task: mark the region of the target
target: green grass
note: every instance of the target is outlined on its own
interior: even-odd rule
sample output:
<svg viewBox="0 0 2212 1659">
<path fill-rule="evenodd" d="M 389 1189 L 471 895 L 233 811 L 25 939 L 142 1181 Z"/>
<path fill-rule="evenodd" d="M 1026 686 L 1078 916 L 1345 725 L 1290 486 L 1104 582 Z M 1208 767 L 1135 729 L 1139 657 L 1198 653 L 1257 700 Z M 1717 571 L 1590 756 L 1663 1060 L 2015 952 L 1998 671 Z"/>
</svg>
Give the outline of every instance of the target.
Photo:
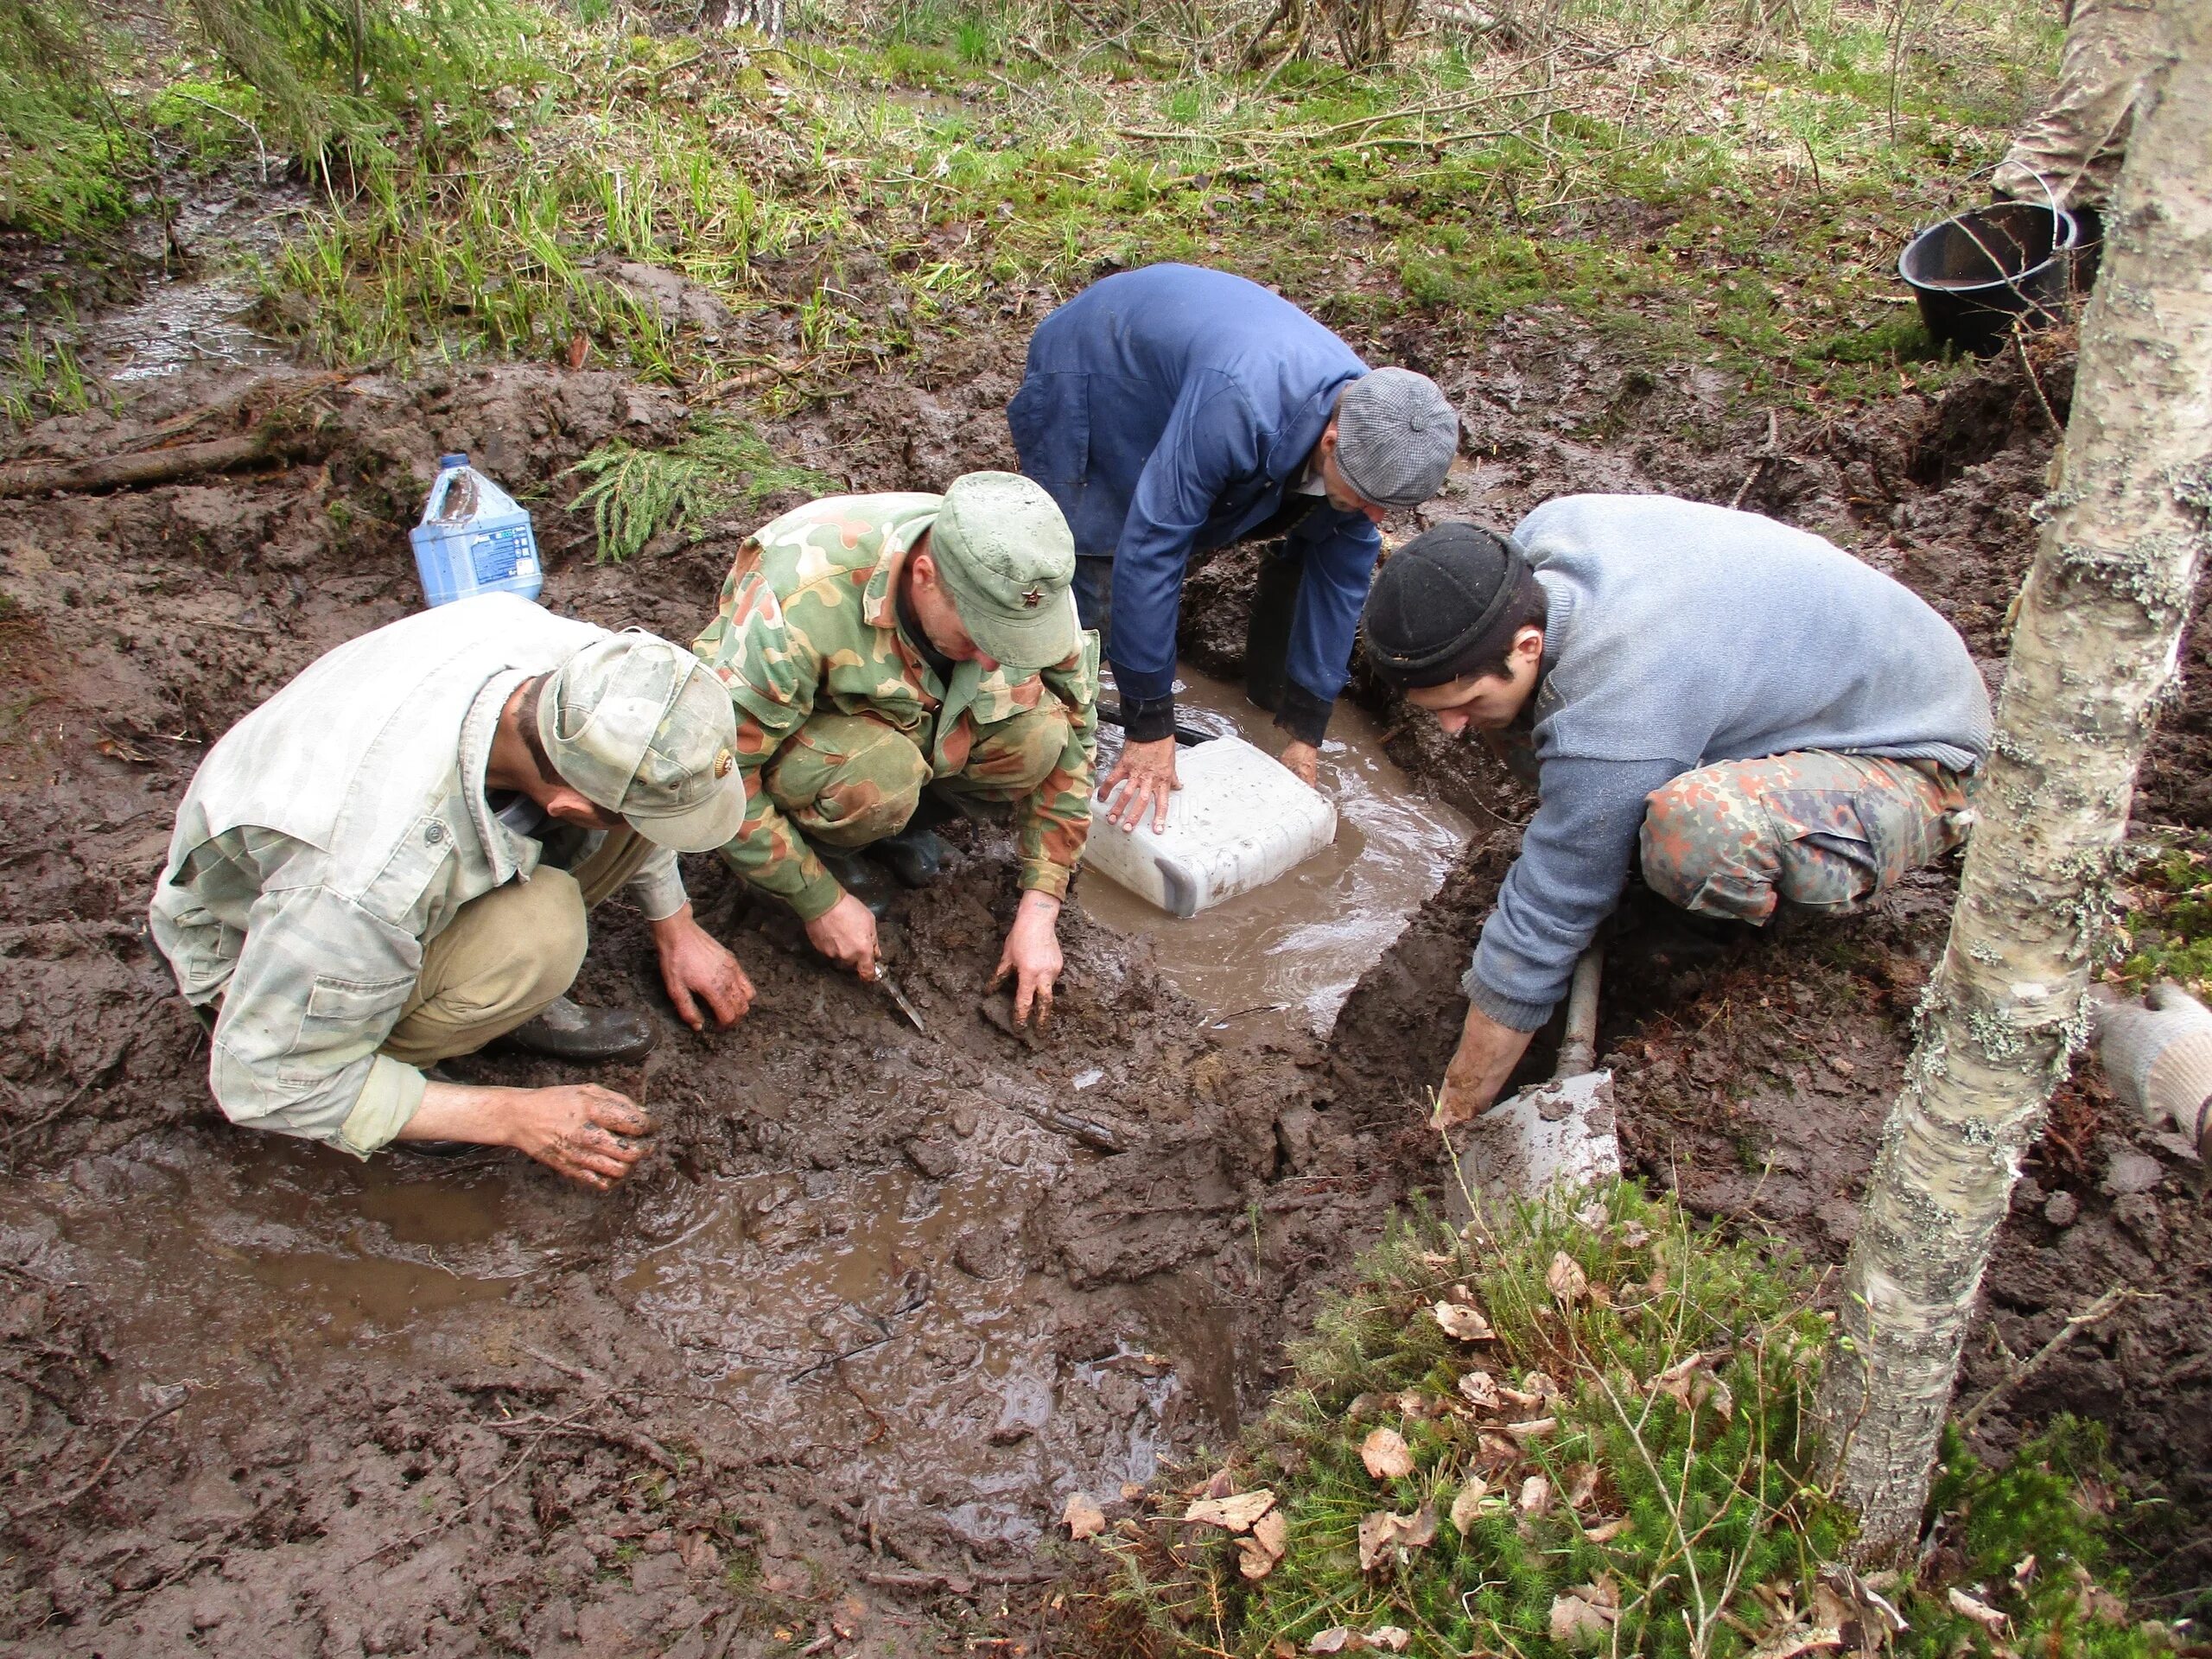
<svg viewBox="0 0 2212 1659">
<path fill-rule="evenodd" d="M 1811 0 L 1787 35 L 1700 0 L 1568 0 L 1547 40 L 1433 34 L 1387 69 L 1357 76 L 1315 58 L 1245 69 L 1236 32 L 1256 22 L 1239 4 L 1172 10 L 1109 42 L 1067 13 L 938 3 L 811 14 L 778 47 L 732 36 L 655 35 L 540 7 L 469 98 L 427 121 L 399 110 L 390 155 L 264 274 L 276 316 L 334 365 L 557 353 L 580 332 L 645 374 L 713 392 L 732 378 L 768 370 L 785 397 L 909 351 L 919 329 L 962 326 L 968 308 L 1020 283 L 1071 292 L 1103 268 L 1175 257 L 1229 266 L 1295 293 L 1327 321 L 1371 327 L 1426 317 L 1465 337 L 1512 313 L 1551 309 L 1587 321 L 1655 363 L 1713 365 L 1751 393 L 1807 404 L 1877 396 L 1940 372 L 1893 280 L 1895 252 L 1912 227 L 1976 192 L 1970 171 L 1993 162 L 2035 78 L 2048 73 L 2056 35 L 2027 0 L 1969 0 L 1892 52 L 1897 10 L 1863 0 Z M 611 293 L 592 263 L 607 253 L 677 270 L 739 316 L 776 309 L 798 327 L 798 349 L 771 355 L 643 319 Z M 861 259 L 887 269 L 890 300 L 842 278 Z M 803 261 L 813 283 L 767 274 L 772 261 Z"/>
<path fill-rule="evenodd" d="M 1313 1338 L 1294 1350 L 1294 1379 L 1230 1453 L 1177 1474 L 1198 1484 L 1160 1497 L 1103 1541 L 1120 1567 L 1118 1643 L 1134 1650 L 1263 1656 L 1335 1650 L 1341 1632 L 1428 1659 L 1484 1653 L 1536 1659 L 1588 1651 L 1726 1659 L 1838 1617 L 1836 1561 L 1850 1527 L 1818 1479 L 1811 1411 L 1828 1328 L 1803 1265 L 1770 1241 L 1731 1239 L 1694 1226 L 1679 1208 L 1622 1183 L 1571 1212 L 1560 1202 L 1519 1210 L 1471 1241 L 1425 1221 L 1404 1222 L 1359 1263 L 1354 1288 L 1325 1311 Z M 1912 1586 L 1872 1580 L 1907 1618 L 1915 1654 L 1996 1654 L 1991 1633 L 1949 1601 L 1952 1586 L 2009 1617 L 2021 1650 L 2120 1656 L 2147 1651 L 2107 1588 L 2101 1520 L 2080 1501 L 2102 1457 L 2094 1435 L 2069 1427 L 1993 1471 L 1953 1446 L 1936 1499 L 1951 1545 L 1936 1573 Z M 1198 1491 L 1271 1494 L 1283 1519 L 1280 1560 L 1255 1580 L 1264 1547 L 1180 1517 Z M 1361 1528 L 1391 1515 L 1413 1520 L 1417 1541 L 1362 1565 Z M 1454 1298 L 1486 1313 L 1495 1338 L 1469 1342 L 1447 1335 L 1431 1309 Z M 1381 1428 L 1402 1437 L 1413 1467 L 1371 1475 L 1362 1449 Z M 1524 1396 L 1484 1406 L 1461 1381 L 1475 1371 Z M 1524 1502 L 1532 1478 L 1548 1483 L 1548 1501 Z"/>
<path fill-rule="evenodd" d="M 778 457 L 757 431 L 743 423 L 712 416 L 698 418 L 678 442 L 664 449 L 643 449 L 618 441 L 601 446 L 576 463 L 565 475 L 586 481 L 569 507 L 591 512 L 601 560 L 620 562 L 638 554 L 658 536 L 696 531 L 709 521 L 732 509 L 753 509 L 772 494 L 794 490 L 813 494 L 832 493 L 842 487 L 840 481 Z"/>
</svg>

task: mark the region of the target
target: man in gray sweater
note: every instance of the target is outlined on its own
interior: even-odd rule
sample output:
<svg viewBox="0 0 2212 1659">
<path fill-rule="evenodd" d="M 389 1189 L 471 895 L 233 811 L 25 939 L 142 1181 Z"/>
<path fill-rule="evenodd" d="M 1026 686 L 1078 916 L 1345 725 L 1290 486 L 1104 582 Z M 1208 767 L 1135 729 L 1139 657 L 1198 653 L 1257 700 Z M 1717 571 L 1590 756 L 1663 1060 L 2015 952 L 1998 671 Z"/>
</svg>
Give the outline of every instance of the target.
<svg viewBox="0 0 2212 1659">
<path fill-rule="evenodd" d="M 1847 913 L 1963 838 L 1967 782 L 1986 756 L 1992 726 L 1986 690 L 1958 633 L 1915 594 L 1815 536 L 1754 515 L 1662 496 L 1584 496 L 1548 501 L 1503 539 L 1469 524 L 1444 524 L 1410 542 L 1382 566 L 1362 616 L 1370 661 L 1383 678 L 1452 733 L 1478 732 L 1535 784 L 1541 798 L 1463 982 L 1471 1007 L 1439 1097 L 1438 1122 L 1460 1122 L 1489 1108 L 1567 986 L 1575 962 L 1620 898 L 1634 859 L 1654 892 L 1692 912 L 1763 925 L 1780 906 Z"/>
</svg>

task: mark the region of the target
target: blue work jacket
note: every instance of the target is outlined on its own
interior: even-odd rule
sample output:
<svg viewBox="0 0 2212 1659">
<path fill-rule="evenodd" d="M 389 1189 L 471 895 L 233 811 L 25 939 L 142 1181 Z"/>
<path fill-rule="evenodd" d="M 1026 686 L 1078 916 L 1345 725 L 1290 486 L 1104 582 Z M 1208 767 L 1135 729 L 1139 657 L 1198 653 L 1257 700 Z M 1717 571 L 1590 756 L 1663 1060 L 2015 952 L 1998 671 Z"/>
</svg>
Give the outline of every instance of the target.
<svg viewBox="0 0 2212 1659">
<path fill-rule="evenodd" d="M 1058 308 L 1040 324 L 1029 347 L 1025 379 L 1007 415 L 1023 472 L 1051 493 L 1071 524 L 1078 556 L 1114 559 L 1109 657 L 1124 698 L 1150 703 L 1173 696 L 1181 582 L 1191 555 L 1235 543 L 1274 515 L 1296 483 L 1344 387 L 1368 367 L 1335 334 L 1274 293 L 1234 274 L 1178 264 L 1159 264 L 1106 277 Z M 1344 686 L 1359 614 L 1381 545 L 1378 531 L 1362 512 L 1340 512 L 1321 499 L 1289 533 L 1289 550 L 1304 565 L 1286 664 L 1288 678 L 1326 710 Z"/>
</svg>

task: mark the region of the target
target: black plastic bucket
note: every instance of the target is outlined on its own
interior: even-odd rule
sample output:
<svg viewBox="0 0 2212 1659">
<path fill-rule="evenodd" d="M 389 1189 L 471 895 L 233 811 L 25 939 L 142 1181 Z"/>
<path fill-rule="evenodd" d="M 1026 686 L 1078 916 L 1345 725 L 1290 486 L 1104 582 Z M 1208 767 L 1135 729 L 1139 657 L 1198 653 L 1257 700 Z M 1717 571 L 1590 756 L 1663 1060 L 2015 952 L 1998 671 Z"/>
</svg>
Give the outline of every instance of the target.
<svg viewBox="0 0 2212 1659">
<path fill-rule="evenodd" d="M 1899 257 L 1899 274 L 1916 296 L 1925 327 L 1934 339 L 1980 356 L 1995 352 L 2011 334 L 2017 319 L 2022 327 L 2037 328 L 2063 315 L 2078 226 L 2070 213 L 2040 203 L 2005 200 L 1964 213 L 1920 232 Z"/>
</svg>

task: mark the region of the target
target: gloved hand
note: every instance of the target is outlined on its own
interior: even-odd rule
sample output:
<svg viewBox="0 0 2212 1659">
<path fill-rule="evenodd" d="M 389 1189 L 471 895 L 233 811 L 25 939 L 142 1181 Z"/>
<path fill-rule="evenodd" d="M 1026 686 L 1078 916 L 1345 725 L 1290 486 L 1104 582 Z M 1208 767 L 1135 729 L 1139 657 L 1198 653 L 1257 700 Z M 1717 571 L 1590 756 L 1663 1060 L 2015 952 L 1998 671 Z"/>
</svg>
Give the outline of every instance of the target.
<svg viewBox="0 0 2212 1659">
<path fill-rule="evenodd" d="M 2117 1097 L 2142 1113 L 2154 1129 L 2171 1120 L 2181 1133 L 2201 1147 L 2212 1094 L 2212 1013 L 2175 983 L 2162 981 L 2148 992 L 2148 1007 L 2093 990 L 2091 1007 L 2099 1058 Z"/>
</svg>

